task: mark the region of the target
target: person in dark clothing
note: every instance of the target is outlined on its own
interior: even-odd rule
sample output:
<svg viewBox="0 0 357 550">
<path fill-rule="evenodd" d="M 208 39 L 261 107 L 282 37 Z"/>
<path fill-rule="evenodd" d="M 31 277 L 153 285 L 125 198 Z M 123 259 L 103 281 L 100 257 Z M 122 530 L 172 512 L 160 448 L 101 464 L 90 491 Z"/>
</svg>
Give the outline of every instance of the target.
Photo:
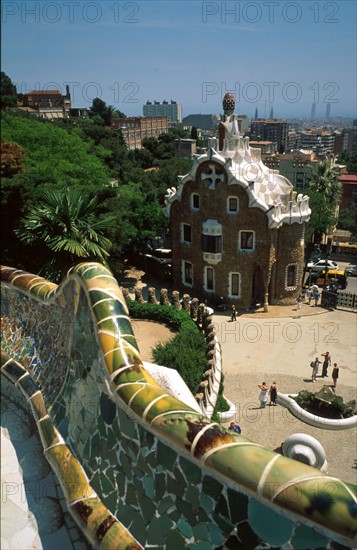
<svg viewBox="0 0 357 550">
<path fill-rule="evenodd" d="M 274 380 L 270 387 L 269 391 L 270 397 L 270 405 L 276 406 L 277 394 L 277 386 L 275 381 Z"/>
</svg>

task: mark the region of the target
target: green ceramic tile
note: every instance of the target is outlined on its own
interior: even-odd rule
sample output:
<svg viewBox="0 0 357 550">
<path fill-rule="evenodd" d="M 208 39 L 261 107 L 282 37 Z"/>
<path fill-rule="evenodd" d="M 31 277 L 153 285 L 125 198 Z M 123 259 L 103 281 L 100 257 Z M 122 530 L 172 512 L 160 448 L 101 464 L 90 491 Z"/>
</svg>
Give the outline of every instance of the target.
<svg viewBox="0 0 357 550">
<path fill-rule="evenodd" d="M 126 489 L 125 502 L 128 505 L 134 508 L 138 508 L 137 490 L 135 486 L 131 484 L 128 484 Z"/>
<path fill-rule="evenodd" d="M 138 493 L 145 494 L 143 482 L 143 480 L 144 479 L 133 476 L 133 483 Z"/>
<path fill-rule="evenodd" d="M 231 521 L 234 523 L 238 523 L 244 521 L 248 518 L 248 497 L 234 490 L 229 489 L 227 490 L 230 513 Z"/>
<path fill-rule="evenodd" d="M 136 442 L 123 437 L 122 437 L 121 441 L 122 447 L 123 449 L 130 459 L 136 463 L 137 458 L 139 453 L 139 446 Z"/>
<path fill-rule="evenodd" d="M 145 476 L 143 480 L 144 484 L 145 495 L 149 498 L 153 499 L 154 497 L 154 480 L 152 477 L 146 476 Z"/>
<path fill-rule="evenodd" d="M 200 495 L 200 504 L 203 509 L 209 514 L 211 514 L 216 504 L 216 503 L 212 498 L 205 494 L 206 493 L 201 492 Z"/>
<path fill-rule="evenodd" d="M 185 486 L 182 485 L 177 482 L 176 479 L 172 479 L 168 474 L 167 479 L 167 489 L 168 493 L 181 497 L 184 495 L 185 490 Z"/>
<path fill-rule="evenodd" d="M 179 463 L 181 467 L 183 473 L 188 481 L 196 485 L 197 485 L 201 482 L 202 478 L 202 472 L 200 468 L 185 458 L 184 457 L 180 457 L 180 459 Z"/>
<path fill-rule="evenodd" d="M 170 509 L 174 506 L 174 501 L 171 496 L 167 496 L 165 497 L 160 499 L 158 505 L 158 511 L 159 515 L 164 515 Z"/>
<path fill-rule="evenodd" d="M 231 533 L 234 528 L 234 525 L 225 518 L 214 512 L 213 517 L 213 518 L 215 522 L 225 536 L 227 536 Z"/>
<path fill-rule="evenodd" d="M 207 527 L 204 523 L 200 523 L 195 526 L 192 529 L 193 534 L 195 539 L 198 540 L 207 540 L 209 537 L 209 533 Z"/>
<path fill-rule="evenodd" d="M 90 484 L 92 487 L 97 493 L 99 496 L 101 493 L 101 485 L 100 472 L 101 471 L 97 470 L 92 477 L 90 481 Z"/>
<path fill-rule="evenodd" d="M 163 445 L 160 441 L 157 446 L 157 463 L 161 464 L 165 469 L 172 470 L 174 464 L 177 458 L 177 453 L 165 445 Z"/>
<path fill-rule="evenodd" d="M 142 474 L 143 472 L 150 475 L 154 474 L 151 469 L 146 462 L 141 453 L 141 449 L 137 460 L 137 468 L 141 470 Z"/>
<path fill-rule="evenodd" d="M 242 522 L 237 527 L 238 536 L 244 546 L 245 550 L 252 550 L 256 548 L 261 541 L 259 537 L 253 532 L 248 522 Z"/>
<path fill-rule="evenodd" d="M 325 537 L 312 529 L 307 527 L 303 525 L 296 528 L 294 535 L 291 540 L 291 544 L 295 550 L 299 550 L 308 548 L 313 549 L 328 548 L 329 540 Z M 337 548 L 333 542 L 333 549 Z"/>
<path fill-rule="evenodd" d="M 158 503 L 166 492 L 166 475 L 163 473 L 159 473 L 155 475 L 154 483 L 155 493 L 155 499 Z"/>
<path fill-rule="evenodd" d="M 125 504 L 120 504 L 118 508 L 118 510 L 116 516 L 121 523 L 123 523 L 124 526 L 129 527 L 137 513 L 134 509 L 129 506 Z"/>
<path fill-rule="evenodd" d="M 187 487 L 187 483 L 185 478 L 182 473 L 181 470 L 177 464 L 175 464 L 173 470 L 174 475 L 177 482 L 185 488 Z"/>
<path fill-rule="evenodd" d="M 190 525 L 186 520 L 182 518 L 178 521 L 177 526 L 178 530 L 182 533 L 184 537 L 188 539 L 192 538 L 193 534 L 192 529 Z"/>
<path fill-rule="evenodd" d="M 185 499 L 190 502 L 194 510 L 197 510 L 200 506 L 200 493 L 196 486 L 191 485 L 188 488 L 185 495 Z"/>
<path fill-rule="evenodd" d="M 181 517 L 181 513 L 177 510 L 176 509 L 172 511 L 168 514 L 169 519 L 170 518 L 175 523 L 179 522 L 178 521 Z"/>
<path fill-rule="evenodd" d="M 115 515 L 116 508 L 117 504 L 117 494 L 116 490 L 115 490 L 105 497 L 101 498 L 106 507 L 107 506 L 110 511 Z"/>
<path fill-rule="evenodd" d="M 266 542 L 274 546 L 280 546 L 289 541 L 292 534 L 294 525 L 291 521 L 281 516 L 271 509 L 256 500 L 249 501 L 248 510 L 248 519 L 250 526 L 256 535 Z"/>
<path fill-rule="evenodd" d="M 218 546 L 224 543 L 225 538 L 223 534 L 219 528 L 214 524 L 212 523 L 208 523 L 208 527 L 210 538 L 210 539 L 215 546 Z"/>
<path fill-rule="evenodd" d="M 229 518 L 228 506 L 225 498 L 223 494 L 222 493 L 217 502 L 215 509 L 215 512 L 222 516 L 226 517 L 228 520 Z"/>
<path fill-rule="evenodd" d="M 166 547 L 167 549 L 178 550 L 185 550 L 185 546 L 186 547 L 184 538 L 177 530 L 173 530 L 171 531 L 170 531 L 166 539 Z"/>
<path fill-rule="evenodd" d="M 144 521 L 146 525 L 150 523 L 152 519 L 155 515 L 156 508 L 156 504 L 151 501 L 153 500 L 151 500 L 142 494 L 138 493 L 138 501 L 142 515 L 143 521 Z"/>
<path fill-rule="evenodd" d="M 174 526 L 174 522 L 171 519 L 164 515 L 159 517 L 160 528 L 164 536 L 166 537 L 166 536 L 173 527 Z"/>
<path fill-rule="evenodd" d="M 160 471 L 158 470 L 160 469 L 156 468 L 157 464 L 156 451 L 152 451 L 152 452 L 148 454 L 145 458 L 146 462 L 153 468 L 157 470 L 155 471 Z M 161 466 L 158 468 L 162 469 Z"/>
<path fill-rule="evenodd" d="M 120 497 L 123 497 L 125 493 L 125 477 L 123 473 L 120 473 L 120 474 L 116 476 L 116 482 L 118 493 Z"/>
<path fill-rule="evenodd" d="M 112 425 L 115 419 L 117 406 L 116 405 L 113 401 L 109 399 L 105 393 L 102 393 L 100 397 L 100 413 L 105 423 L 109 425 Z"/>
<path fill-rule="evenodd" d="M 201 508 L 200 507 L 197 511 L 197 517 L 199 522 L 210 522 L 210 518 L 206 512 Z"/>
<path fill-rule="evenodd" d="M 208 542 L 202 541 L 200 542 L 196 542 L 188 545 L 187 548 L 190 550 L 212 550 L 212 544 Z"/>
<path fill-rule="evenodd" d="M 147 545 L 163 545 L 165 542 L 165 538 L 163 533 L 162 532 L 160 524 L 159 518 L 154 517 L 151 521 L 147 531 Z"/>
<path fill-rule="evenodd" d="M 185 501 L 180 498 L 176 498 L 176 504 L 177 508 L 186 518 L 190 524 L 192 526 L 198 524 L 197 520 L 196 515 L 193 510 L 191 504 L 186 501 Z"/>
<path fill-rule="evenodd" d="M 139 441 L 139 436 L 137 426 L 135 422 L 123 411 L 120 410 L 119 415 L 120 415 L 119 422 L 119 427 L 121 434 L 123 434 L 129 438 L 134 440 Z"/>
<path fill-rule="evenodd" d="M 218 499 L 222 491 L 223 487 L 223 485 L 212 477 L 208 476 L 204 476 L 203 481 L 202 491 L 208 495 L 215 499 Z"/>
</svg>

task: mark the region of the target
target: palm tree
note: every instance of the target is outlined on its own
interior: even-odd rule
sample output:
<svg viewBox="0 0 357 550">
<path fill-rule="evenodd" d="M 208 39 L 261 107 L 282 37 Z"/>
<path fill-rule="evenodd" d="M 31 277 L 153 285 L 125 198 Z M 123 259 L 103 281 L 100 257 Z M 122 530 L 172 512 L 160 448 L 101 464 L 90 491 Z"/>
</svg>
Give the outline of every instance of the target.
<svg viewBox="0 0 357 550">
<path fill-rule="evenodd" d="M 90 199 L 82 194 L 79 189 L 67 189 L 66 191 L 58 190 L 44 192 L 43 199 L 38 205 L 34 206 L 28 215 L 20 221 L 19 227 L 15 232 L 24 243 L 37 248 L 37 254 L 42 265 L 40 272 L 44 277 L 57 281 L 61 279 L 68 269 L 77 263 L 79 258 L 98 261 L 106 263 L 111 245 L 111 241 L 103 235 L 102 231 L 110 226 L 111 218 L 99 219 L 96 215 L 97 198 Z"/>
<path fill-rule="evenodd" d="M 314 242 L 320 243 L 323 235 L 328 231 L 329 227 L 336 224 L 338 211 L 338 205 L 342 191 L 342 187 L 338 179 L 338 175 L 335 169 L 327 162 L 322 162 L 311 168 L 307 186 L 305 190 L 310 197 L 310 203 L 312 214 L 308 226 L 308 232 L 314 233 Z"/>
<path fill-rule="evenodd" d="M 322 162 L 310 168 L 310 173 L 308 179 L 308 188 L 316 192 L 323 194 L 328 202 L 333 201 L 335 205 L 336 205 L 341 195 L 342 187 L 338 179 L 337 171 L 327 162 Z"/>
</svg>

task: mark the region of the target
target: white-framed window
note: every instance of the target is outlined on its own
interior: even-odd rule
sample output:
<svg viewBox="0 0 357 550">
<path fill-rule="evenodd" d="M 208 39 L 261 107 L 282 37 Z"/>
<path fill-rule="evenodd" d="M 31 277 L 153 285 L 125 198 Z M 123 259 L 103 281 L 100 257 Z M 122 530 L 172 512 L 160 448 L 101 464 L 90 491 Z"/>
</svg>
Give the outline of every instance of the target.
<svg viewBox="0 0 357 550">
<path fill-rule="evenodd" d="M 241 278 L 240 273 L 234 272 L 230 272 L 229 275 L 229 282 L 228 280 L 229 286 L 229 297 L 236 298 L 240 298 Z"/>
<path fill-rule="evenodd" d="M 238 213 L 239 209 L 239 201 L 238 197 L 234 196 L 229 196 L 227 199 L 227 212 L 230 214 L 234 214 Z"/>
<path fill-rule="evenodd" d="M 285 285 L 286 289 L 293 290 L 295 290 L 297 286 L 297 275 L 298 273 L 297 264 L 290 264 L 286 267 L 285 274 Z"/>
<path fill-rule="evenodd" d="M 191 244 L 192 242 L 192 230 L 191 225 L 184 223 L 182 223 L 181 226 L 181 241 L 182 243 Z"/>
<path fill-rule="evenodd" d="M 191 196 L 191 206 L 192 210 L 196 210 L 196 211 L 200 209 L 200 198 L 199 194 L 195 193 L 192 193 Z"/>
<path fill-rule="evenodd" d="M 193 287 L 193 267 L 192 263 L 182 260 L 182 281 L 185 286 Z"/>
<path fill-rule="evenodd" d="M 205 291 L 210 292 L 214 292 L 215 288 L 215 273 L 213 268 L 211 267 L 205 267 L 204 270 L 204 287 Z"/>
<path fill-rule="evenodd" d="M 255 242 L 256 238 L 255 235 L 255 231 L 246 230 L 242 230 L 240 231 L 239 232 L 239 250 L 242 251 L 251 252 L 255 250 Z"/>
</svg>

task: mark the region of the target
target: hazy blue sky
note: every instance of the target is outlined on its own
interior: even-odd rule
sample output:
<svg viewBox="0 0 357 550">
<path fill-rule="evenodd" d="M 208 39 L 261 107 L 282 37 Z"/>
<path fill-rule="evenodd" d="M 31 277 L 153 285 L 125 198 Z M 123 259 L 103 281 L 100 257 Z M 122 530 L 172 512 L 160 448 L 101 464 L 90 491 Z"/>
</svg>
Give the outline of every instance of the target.
<svg viewBox="0 0 357 550">
<path fill-rule="evenodd" d="M 256 106 L 260 116 L 269 115 L 271 103 L 276 117 L 310 116 L 312 102 L 316 103 L 317 115 L 324 116 L 327 102 L 331 102 L 331 115 L 356 117 L 356 1 L 280 1 L 266 0 L 227 2 L 186 0 L 170 1 L 61 0 L 19 1 L 3 0 L 2 29 L 2 68 L 18 86 L 18 91 L 59 88 L 64 92 L 66 83 L 70 83 L 73 106 L 90 106 L 94 97 L 98 96 L 129 115 L 142 114 L 142 105 L 148 100 L 175 100 L 183 104 L 183 113 L 221 113 L 221 99 L 226 90 L 236 92 L 237 112 L 253 117 Z"/>
</svg>

